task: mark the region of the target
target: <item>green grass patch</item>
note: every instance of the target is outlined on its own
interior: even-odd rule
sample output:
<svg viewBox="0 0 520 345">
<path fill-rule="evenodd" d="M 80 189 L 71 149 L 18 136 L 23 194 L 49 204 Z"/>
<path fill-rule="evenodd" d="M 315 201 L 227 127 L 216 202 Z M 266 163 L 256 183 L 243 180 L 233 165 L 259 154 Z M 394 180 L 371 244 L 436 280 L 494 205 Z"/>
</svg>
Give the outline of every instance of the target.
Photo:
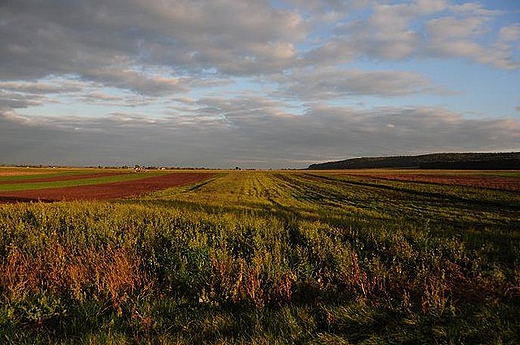
<svg viewBox="0 0 520 345">
<path fill-rule="evenodd" d="M 36 173 L 24 174 L 16 175 L 16 171 L 13 172 L 13 175 L 4 176 L 0 176 L 0 182 L 5 181 L 20 181 L 36 179 L 45 178 L 51 178 L 65 176 L 78 176 L 88 174 L 102 173 L 103 171 L 99 170 L 87 169 L 79 169 L 81 170 L 73 169 L 62 170 L 56 171 L 56 169 L 49 170 L 51 169 Z M 19 171 L 22 173 L 25 171 L 21 170 Z"/>
</svg>

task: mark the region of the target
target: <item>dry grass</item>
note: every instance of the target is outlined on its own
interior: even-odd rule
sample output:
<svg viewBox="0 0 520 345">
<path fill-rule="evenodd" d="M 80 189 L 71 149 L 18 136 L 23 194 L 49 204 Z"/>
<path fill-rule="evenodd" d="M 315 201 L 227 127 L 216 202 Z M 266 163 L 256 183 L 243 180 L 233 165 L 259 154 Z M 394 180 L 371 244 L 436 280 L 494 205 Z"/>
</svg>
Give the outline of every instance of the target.
<svg viewBox="0 0 520 345">
<path fill-rule="evenodd" d="M 109 299 L 113 307 L 121 313 L 120 307 L 134 292 L 152 284 L 147 273 L 142 269 L 141 258 L 133 251 L 123 248 L 114 248 L 109 246 L 102 248 L 88 248 L 80 249 L 64 246 L 58 242 L 49 241 L 38 252 L 31 254 L 23 251 L 16 247 L 9 248 L 6 258 L 0 265 L 0 290 L 5 291 L 4 296 L 11 300 L 21 299 L 28 295 L 48 292 L 59 295 L 65 295 L 80 302 L 90 298 Z"/>
</svg>

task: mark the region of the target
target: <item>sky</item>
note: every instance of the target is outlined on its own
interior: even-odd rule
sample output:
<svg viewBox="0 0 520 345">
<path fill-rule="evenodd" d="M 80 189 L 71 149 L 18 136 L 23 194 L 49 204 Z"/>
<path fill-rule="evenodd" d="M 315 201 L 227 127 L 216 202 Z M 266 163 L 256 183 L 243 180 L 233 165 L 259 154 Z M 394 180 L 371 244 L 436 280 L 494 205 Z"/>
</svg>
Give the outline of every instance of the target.
<svg viewBox="0 0 520 345">
<path fill-rule="evenodd" d="M 520 0 L 459 1 L 449 0 L 387 1 L 357 0 L 243 0 L 0 0 L 0 164 L 99 166 L 143 165 L 150 166 L 227 168 L 303 168 L 314 163 L 370 156 L 412 155 L 439 152 L 501 152 L 520 151 Z"/>
</svg>

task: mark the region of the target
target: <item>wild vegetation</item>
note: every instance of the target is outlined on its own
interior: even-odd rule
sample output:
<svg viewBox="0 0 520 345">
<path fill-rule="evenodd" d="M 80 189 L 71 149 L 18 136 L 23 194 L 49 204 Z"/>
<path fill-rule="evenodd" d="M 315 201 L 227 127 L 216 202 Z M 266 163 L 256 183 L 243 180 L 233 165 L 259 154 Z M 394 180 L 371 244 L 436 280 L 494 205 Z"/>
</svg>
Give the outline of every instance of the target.
<svg viewBox="0 0 520 345">
<path fill-rule="evenodd" d="M 514 343 L 520 342 L 520 204 L 518 191 L 429 183 L 320 172 L 235 172 L 221 172 L 206 180 L 127 200 L 13 204 L 0 206 L 0 342 L 14 344 L 284 344 L 291 343 L 342 344 L 435 343 L 439 344 Z"/>
</svg>

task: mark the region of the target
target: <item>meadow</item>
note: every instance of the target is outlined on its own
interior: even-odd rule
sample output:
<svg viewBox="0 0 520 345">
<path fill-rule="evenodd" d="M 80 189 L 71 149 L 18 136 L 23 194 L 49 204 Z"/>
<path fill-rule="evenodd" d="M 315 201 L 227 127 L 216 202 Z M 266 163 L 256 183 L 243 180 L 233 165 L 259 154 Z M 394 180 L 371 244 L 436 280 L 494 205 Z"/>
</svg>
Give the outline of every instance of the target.
<svg viewBox="0 0 520 345">
<path fill-rule="evenodd" d="M 520 342 L 520 216 L 520 175 L 516 172 L 450 172 L 450 176 L 472 176 L 474 185 L 436 179 L 403 178 L 411 171 L 222 171 L 209 174 L 202 180 L 131 198 L 112 200 L 0 204 L 0 342 L 10 344 L 460 344 L 516 344 Z M 8 176 L 21 188 L 24 178 Z M 495 186 L 489 178 L 501 178 Z M 422 174 L 435 176 L 440 173 L 433 171 Z"/>
</svg>

